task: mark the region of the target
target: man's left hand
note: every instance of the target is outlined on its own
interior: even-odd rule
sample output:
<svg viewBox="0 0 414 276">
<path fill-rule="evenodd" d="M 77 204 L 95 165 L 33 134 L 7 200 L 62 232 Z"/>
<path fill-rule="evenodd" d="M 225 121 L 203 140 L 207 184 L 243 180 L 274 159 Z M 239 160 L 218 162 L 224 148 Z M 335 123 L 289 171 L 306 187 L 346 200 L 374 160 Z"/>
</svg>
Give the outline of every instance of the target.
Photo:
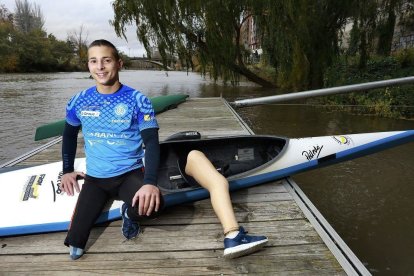
<svg viewBox="0 0 414 276">
<path fill-rule="evenodd" d="M 136 206 L 137 200 L 138 202 L 138 213 L 140 216 L 144 215 L 149 216 L 151 215 L 153 211 L 158 212 L 160 205 L 160 193 L 159 188 L 153 185 L 149 184 L 145 184 L 137 191 L 133 198 L 132 203 L 132 207 Z"/>
</svg>

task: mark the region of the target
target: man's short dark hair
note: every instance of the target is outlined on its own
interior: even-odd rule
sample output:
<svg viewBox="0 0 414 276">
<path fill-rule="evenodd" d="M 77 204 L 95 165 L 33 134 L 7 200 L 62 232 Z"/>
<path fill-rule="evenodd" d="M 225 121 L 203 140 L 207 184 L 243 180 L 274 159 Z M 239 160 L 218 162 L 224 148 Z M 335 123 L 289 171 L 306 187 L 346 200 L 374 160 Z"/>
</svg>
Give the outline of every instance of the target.
<svg viewBox="0 0 414 276">
<path fill-rule="evenodd" d="M 119 53 L 117 49 L 112 43 L 108 41 L 103 39 L 98 39 L 100 40 L 96 40 L 91 43 L 88 48 L 89 49 L 96 46 L 105 46 L 111 48 L 112 48 L 114 56 L 116 59 L 117 60 L 121 59 Z"/>
</svg>

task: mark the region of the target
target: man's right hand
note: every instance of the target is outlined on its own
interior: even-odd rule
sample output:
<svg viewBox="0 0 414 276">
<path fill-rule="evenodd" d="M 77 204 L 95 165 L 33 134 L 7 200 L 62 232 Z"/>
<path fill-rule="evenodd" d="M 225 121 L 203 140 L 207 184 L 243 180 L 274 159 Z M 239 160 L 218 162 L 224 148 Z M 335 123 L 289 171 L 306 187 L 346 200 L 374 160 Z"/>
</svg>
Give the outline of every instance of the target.
<svg viewBox="0 0 414 276">
<path fill-rule="evenodd" d="M 79 176 L 83 178 L 85 177 L 85 174 L 82 172 L 70 172 L 72 173 L 67 173 L 62 176 L 61 181 L 60 187 L 67 195 L 72 196 L 74 195 L 74 191 L 78 192 L 79 194 L 80 190 L 80 187 L 78 183 L 77 178 Z"/>
</svg>

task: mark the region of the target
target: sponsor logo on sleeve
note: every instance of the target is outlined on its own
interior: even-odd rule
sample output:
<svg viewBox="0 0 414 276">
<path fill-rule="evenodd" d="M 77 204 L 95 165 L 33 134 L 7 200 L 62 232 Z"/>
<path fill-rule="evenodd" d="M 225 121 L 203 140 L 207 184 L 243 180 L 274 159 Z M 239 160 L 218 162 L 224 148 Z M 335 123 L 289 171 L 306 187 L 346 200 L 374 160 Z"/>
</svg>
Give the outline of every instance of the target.
<svg viewBox="0 0 414 276">
<path fill-rule="evenodd" d="M 81 111 L 81 116 L 84 117 L 99 117 L 100 115 L 100 111 L 92 111 L 85 110 Z"/>
<path fill-rule="evenodd" d="M 150 121 L 152 119 L 151 115 L 147 114 L 145 115 L 144 116 L 144 121 Z"/>
</svg>

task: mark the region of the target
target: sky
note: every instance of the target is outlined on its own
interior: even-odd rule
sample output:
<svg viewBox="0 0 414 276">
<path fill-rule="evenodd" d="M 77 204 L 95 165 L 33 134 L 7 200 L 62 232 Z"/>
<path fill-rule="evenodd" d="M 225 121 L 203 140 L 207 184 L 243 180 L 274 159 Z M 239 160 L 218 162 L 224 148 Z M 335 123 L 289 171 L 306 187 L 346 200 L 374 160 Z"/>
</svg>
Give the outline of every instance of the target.
<svg viewBox="0 0 414 276">
<path fill-rule="evenodd" d="M 113 20 L 114 16 L 112 5 L 113 0 L 28 0 L 29 3 L 35 3 L 39 6 L 45 20 L 44 29 L 48 34 L 52 34 L 60 40 L 66 40 L 68 33 L 76 31 L 79 33 L 82 25 L 87 33 L 87 42 L 90 43 L 94 40 L 99 39 L 106 39 L 112 42 L 120 51 L 129 56 L 138 56 L 142 57 L 146 53 L 144 48 L 138 40 L 135 34 L 135 26 L 129 26 L 126 33 L 128 41 L 123 38 L 119 38 L 115 33 L 114 28 L 109 24 L 109 20 Z M 10 12 L 14 13 L 15 7 L 15 0 L 0 0 L 0 4 L 3 4 Z"/>
</svg>

